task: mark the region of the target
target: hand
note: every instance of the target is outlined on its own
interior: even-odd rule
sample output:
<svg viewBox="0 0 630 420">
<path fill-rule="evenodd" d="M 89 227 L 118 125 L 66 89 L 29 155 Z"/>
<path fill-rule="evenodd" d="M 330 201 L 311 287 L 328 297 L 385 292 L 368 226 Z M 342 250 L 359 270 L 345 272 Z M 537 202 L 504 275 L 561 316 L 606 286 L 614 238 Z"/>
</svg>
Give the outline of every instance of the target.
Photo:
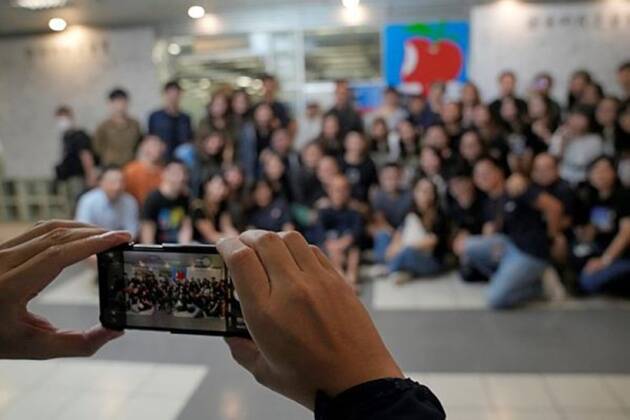
<svg viewBox="0 0 630 420">
<path fill-rule="evenodd" d="M 609 261 L 605 259 L 602 257 L 595 257 L 589 259 L 584 269 L 585 272 L 589 274 L 599 271 L 603 269 L 609 265 Z"/>
<path fill-rule="evenodd" d="M 528 180 L 522 175 L 518 173 L 515 173 L 508 178 L 506 185 L 506 189 L 508 193 L 511 197 L 517 197 L 523 194 L 527 190 L 528 184 Z"/>
<path fill-rule="evenodd" d="M 18 358 L 45 359 L 57 357 L 88 356 L 94 353 L 107 342 L 121 335 L 121 333 L 95 326 L 85 331 L 61 331 L 50 324 L 47 320 L 28 311 L 27 304 L 57 276 L 65 267 L 80 261 L 94 254 L 131 240 L 130 234 L 126 232 L 109 232 L 93 226 L 69 221 L 51 221 L 35 225 L 32 229 L 21 235 L 0 245 L 0 358 Z"/>
<path fill-rule="evenodd" d="M 262 231 L 248 231 L 235 238 L 225 239 L 218 243 L 218 248 L 230 270 L 252 340 L 230 337 L 227 342 L 236 361 L 253 374 L 257 381 L 271 389 L 311 409 L 314 405 L 316 391 L 320 390 L 333 397 L 353 386 L 372 380 L 388 377 L 402 377 L 402 373 L 385 346 L 367 312 L 352 290 L 319 249 L 309 245 L 298 232 L 275 233 Z"/>
</svg>

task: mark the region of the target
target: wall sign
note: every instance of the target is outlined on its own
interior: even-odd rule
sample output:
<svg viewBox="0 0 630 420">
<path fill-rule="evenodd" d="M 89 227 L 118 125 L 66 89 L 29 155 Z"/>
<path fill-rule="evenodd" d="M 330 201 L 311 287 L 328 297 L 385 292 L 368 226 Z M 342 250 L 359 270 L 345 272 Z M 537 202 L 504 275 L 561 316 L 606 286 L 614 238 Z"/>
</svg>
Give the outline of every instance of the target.
<svg viewBox="0 0 630 420">
<path fill-rule="evenodd" d="M 440 22 L 399 25 L 389 25 L 385 27 L 384 36 L 384 55 L 383 60 L 385 79 L 388 85 L 398 87 L 408 91 L 427 92 L 432 82 L 458 80 L 463 81 L 467 80 L 467 64 L 469 52 L 469 23 L 463 22 Z"/>
</svg>

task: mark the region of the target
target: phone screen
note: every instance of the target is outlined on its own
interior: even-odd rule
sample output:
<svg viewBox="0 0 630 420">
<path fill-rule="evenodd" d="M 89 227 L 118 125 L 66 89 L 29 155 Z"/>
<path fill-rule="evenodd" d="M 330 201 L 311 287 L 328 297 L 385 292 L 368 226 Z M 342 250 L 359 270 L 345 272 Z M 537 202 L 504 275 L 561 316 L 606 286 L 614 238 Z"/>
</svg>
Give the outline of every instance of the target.
<svg viewBox="0 0 630 420">
<path fill-rule="evenodd" d="M 140 246 L 112 250 L 99 255 L 99 278 L 106 277 L 101 283 L 101 317 L 104 324 L 120 328 L 152 329 L 179 332 L 204 333 L 222 335 L 242 335 L 246 330 L 239 302 L 224 262 L 214 247 L 193 246 L 161 248 L 153 250 Z"/>
</svg>

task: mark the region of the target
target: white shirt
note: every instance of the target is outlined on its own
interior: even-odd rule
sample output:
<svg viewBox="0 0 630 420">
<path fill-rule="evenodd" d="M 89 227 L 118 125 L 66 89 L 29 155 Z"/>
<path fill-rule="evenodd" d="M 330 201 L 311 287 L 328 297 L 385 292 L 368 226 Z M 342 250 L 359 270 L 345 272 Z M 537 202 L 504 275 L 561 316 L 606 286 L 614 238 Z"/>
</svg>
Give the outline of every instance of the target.
<svg viewBox="0 0 630 420">
<path fill-rule="evenodd" d="M 587 134 L 585 135 L 565 140 L 560 135 L 554 135 L 551 140 L 549 149 L 550 153 L 560 159 L 560 174 L 561 178 L 574 185 L 584 181 L 587 175 L 587 166 L 597 157 L 603 153 L 603 143 L 601 137 L 595 134 Z"/>
</svg>

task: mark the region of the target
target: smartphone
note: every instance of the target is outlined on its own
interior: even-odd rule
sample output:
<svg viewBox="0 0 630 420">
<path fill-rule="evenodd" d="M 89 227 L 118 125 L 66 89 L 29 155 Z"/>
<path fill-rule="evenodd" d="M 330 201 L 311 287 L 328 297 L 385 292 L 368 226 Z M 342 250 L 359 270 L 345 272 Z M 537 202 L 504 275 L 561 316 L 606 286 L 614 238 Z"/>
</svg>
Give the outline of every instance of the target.
<svg viewBox="0 0 630 420">
<path fill-rule="evenodd" d="M 238 298 L 225 263 L 215 247 L 210 245 L 137 245 L 131 244 L 116 247 L 97 255 L 98 267 L 100 311 L 100 320 L 103 326 L 113 330 L 133 329 L 167 331 L 174 333 L 228 336 L 248 336 Z"/>
</svg>

